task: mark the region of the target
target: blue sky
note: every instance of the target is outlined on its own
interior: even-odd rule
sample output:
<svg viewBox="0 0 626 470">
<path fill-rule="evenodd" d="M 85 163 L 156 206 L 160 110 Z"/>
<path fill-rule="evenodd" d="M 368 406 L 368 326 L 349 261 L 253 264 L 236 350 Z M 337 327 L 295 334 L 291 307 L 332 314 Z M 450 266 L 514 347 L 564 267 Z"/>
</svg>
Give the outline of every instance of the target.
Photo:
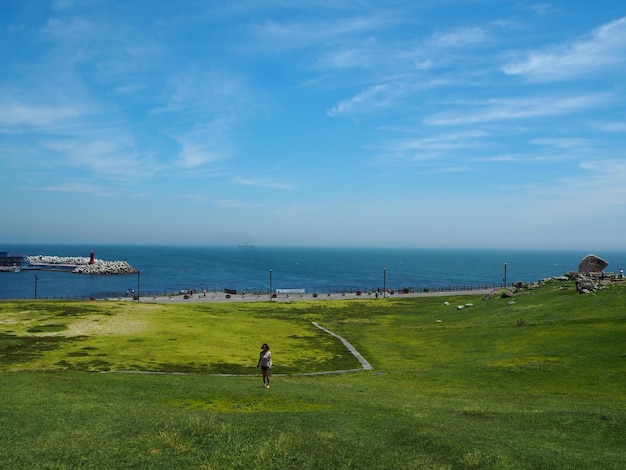
<svg viewBox="0 0 626 470">
<path fill-rule="evenodd" d="M 223 1 L 7 0 L 0 3 L 0 242 L 65 243 L 345 246 L 626 249 L 626 6 L 614 1 L 560 1 L 536 3 L 499 0 L 366 1 L 326 0 Z"/>
</svg>

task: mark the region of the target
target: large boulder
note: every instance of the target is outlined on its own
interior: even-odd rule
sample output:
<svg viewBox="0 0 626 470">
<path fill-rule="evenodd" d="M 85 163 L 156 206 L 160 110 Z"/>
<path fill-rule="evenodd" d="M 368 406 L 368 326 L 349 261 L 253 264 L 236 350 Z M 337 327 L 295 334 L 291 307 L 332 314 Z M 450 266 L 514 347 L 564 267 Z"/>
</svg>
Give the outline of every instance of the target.
<svg viewBox="0 0 626 470">
<path fill-rule="evenodd" d="M 588 255 L 580 262 L 578 271 L 582 273 L 593 272 L 601 272 L 607 267 L 609 263 L 603 259 L 596 256 L 592 254 Z"/>
<path fill-rule="evenodd" d="M 583 275 L 579 275 L 576 279 L 576 286 L 578 293 L 584 294 L 585 293 L 590 293 L 596 291 L 598 288 L 597 284 L 592 279 L 588 277 Z"/>
</svg>

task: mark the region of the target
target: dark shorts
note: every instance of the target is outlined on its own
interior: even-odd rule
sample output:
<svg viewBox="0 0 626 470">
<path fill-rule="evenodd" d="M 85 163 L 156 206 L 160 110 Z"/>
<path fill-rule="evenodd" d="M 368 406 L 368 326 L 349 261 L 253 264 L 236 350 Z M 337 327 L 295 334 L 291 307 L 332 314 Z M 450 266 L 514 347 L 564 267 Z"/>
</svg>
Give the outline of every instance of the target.
<svg viewBox="0 0 626 470">
<path fill-rule="evenodd" d="M 269 370 L 270 368 L 266 366 L 261 366 L 261 369 L 265 371 Z"/>
</svg>

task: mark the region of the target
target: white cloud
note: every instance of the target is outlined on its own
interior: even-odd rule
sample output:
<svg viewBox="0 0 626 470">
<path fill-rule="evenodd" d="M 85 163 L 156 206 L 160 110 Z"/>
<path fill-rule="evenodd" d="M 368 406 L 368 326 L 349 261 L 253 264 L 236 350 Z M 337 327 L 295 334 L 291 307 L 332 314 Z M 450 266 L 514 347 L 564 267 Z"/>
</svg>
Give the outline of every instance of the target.
<svg viewBox="0 0 626 470">
<path fill-rule="evenodd" d="M 238 200 L 232 199 L 217 199 L 213 200 L 213 204 L 219 207 L 230 209 L 257 209 L 262 207 L 262 204 L 258 203 L 249 203 Z"/>
<path fill-rule="evenodd" d="M 260 187 L 264 188 L 277 189 L 285 189 L 289 190 L 294 189 L 294 185 L 292 183 L 281 180 L 262 178 L 252 178 L 241 176 L 233 178 L 233 182 L 239 185 L 248 186 Z"/>
<path fill-rule="evenodd" d="M 47 192 L 60 192 L 84 194 L 89 194 L 102 197 L 110 197 L 114 195 L 113 191 L 109 188 L 105 188 L 91 182 L 80 181 L 80 182 L 74 181 L 55 185 L 45 186 L 38 189 Z M 32 188 L 24 188 L 28 190 L 32 192 Z"/>
<path fill-rule="evenodd" d="M 275 21 L 269 21 L 261 25 L 255 25 L 252 29 L 252 34 L 257 40 L 270 41 L 274 48 L 287 49 L 303 48 L 315 45 L 331 43 L 347 37 L 352 37 L 387 28 L 396 24 L 400 21 L 386 14 L 379 14 L 375 16 L 361 16 L 321 21 L 280 23 Z"/>
<path fill-rule="evenodd" d="M 626 160 L 620 159 L 607 159 L 603 160 L 589 160 L 580 163 L 580 167 L 586 170 L 599 174 L 620 185 L 626 187 L 624 183 L 626 180 Z M 623 201 L 626 205 L 626 200 Z"/>
<path fill-rule="evenodd" d="M 473 171 L 469 165 L 460 165 L 456 166 L 447 166 L 430 170 L 424 171 L 423 174 L 434 174 L 457 173 L 463 173 Z"/>
<path fill-rule="evenodd" d="M 205 194 L 199 193 L 190 193 L 182 196 L 183 199 L 186 199 L 194 201 L 196 203 L 202 203 L 207 201 L 209 197 Z"/>
<path fill-rule="evenodd" d="M 587 139 L 572 137 L 570 138 L 540 138 L 532 139 L 531 142 L 532 144 L 549 146 L 563 149 L 583 151 L 581 150 L 588 150 L 590 146 L 590 141 Z"/>
<path fill-rule="evenodd" d="M 223 158 L 221 155 L 201 144 L 193 143 L 183 144 L 183 148 L 177 156 L 177 164 L 181 165 L 184 168 L 191 169 L 203 166 L 209 163 L 215 162 Z"/>
<path fill-rule="evenodd" d="M 378 61 L 378 57 L 375 57 L 373 46 L 367 47 L 356 47 L 352 46 L 339 48 L 323 54 L 315 62 L 315 68 L 339 70 L 354 68 L 367 68 L 375 65 Z"/>
<path fill-rule="evenodd" d="M 587 95 L 555 96 L 490 99 L 483 102 L 476 101 L 463 103 L 459 103 L 463 109 L 438 113 L 426 118 L 423 122 L 428 125 L 438 126 L 449 125 L 461 125 L 504 120 L 525 119 L 568 114 L 599 107 L 611 102 L 611 94 L 589 94 Z"/>
<path fill-rule="evenodd" d="M 41 149 L 45 152 L 41 158 L 41 164 L 45 164 L 53 171 L 58 168 L 65 167 L 80 172 L 87 172 L 93 177 L 101 180 L 108 179 L 123 181 L 136 180 L 149 178 L 159 167 L 148 157 L 137 151 L 134 140 L 132 136 L 107 129 L 101 129 L 99 133 L 75 135 L 69 137 L 47 138 L 41 142 Z"/>
<path fill-rule="evenodd" d="M 230 120 L 218 120 L 205 122 L 201 121 L 196 123 L 190 124 L 191 128 L 182 132 L 173 131 L 171 134 L 172 139 L 177 143 L 180 149 L 176 154 L 170 165 L 174 168 L 192 169 L 197 170 L 230 158 L 232 151 L 232 145 L 229 140 L 232 124 Z"/>
<path fill-rule="evenodd" d="M 483 28 L 477 27 L 466 27 L 452 30 L 444 33 L 438 33 L 432 36 L 428 44 L 433 47 L 448 49 L 451 48 L 465 48 L 472 47 L 492 41 L 491 37 Z"/>
<path fill-rule="evenodd" d="M 91 37 L 99 37 L 94 35 L 97 31 L 97 27 L 91 22 L 77 17 L 75 17 L 67 21 L 59 18 L 50 18 L 42 32 L 49 39 L 54 41 L 78 43 L 80 41 L 84 41 Z"/>
<path fill-rule="evenodd" d="M 409 139 L 402 139 L 390 142 L 376 148 L 379 159 L 389 163 L 408 161 L 414 162 L 435 159 L 454 151 L 476 147 L 486 137 L 488 137 L 488 133 L 481 130 L 470 130 L 462 132 L 442 134 L 433 136 Z"/>
<path fill-rule="evenodd" d="M 58 105 L 51 103 L 35 104 L 14 100 L 0 101 L 0 126 L 5 126 L 15 131 L 30 131 L 33 127 L 42 129 L 53 128 L 67 124 L 85 114 L 86 110 L 80 105 L 76 105 L 68 103 L 58 103 Z"/>
<path fill-rule="evenodd" d="M 339 104 L 327 111 L 327 114 L 332 117 L 342 115 L 347 115 L 358 114 L 373 109 L 377 109 L 388 106 L 390 101 L 389 94 L 390 86 L 387 84 L 381 84 L 369 88 L 351 98 L 341 101 Z"/>
<path fill-rule="evenodd" d="M 534 80 L 545 81 L 566 80 L 596 74 L 611 68 L 619 69 L 623 71 L 626 63 L 626 17 L 605 24 L 591 33 L 591 38 L 554 46 L 543 50 L 530 52 L 525 59 L 513 61 L 503 67 L 504 73 L 511 75 L 522 75 Z"/>
<path fill-rule="evenodd" d="M 530 184 L 526 186 L 528 193 L 541 198 L 546 205 L 552 204 L 566 206 L 568 211 L 577 211 L 584 207 L 587 211 L 600 212 L 605 208 L 613 206 L 626 206 L 626 167 L 626 161 L 618 159 L 608 158 L 609 159 L 586 160 L 579 162 L 578 167 L 583 171 L 576 174 L 568 174 L 547 184 Z M 585 214 L 576 214 L 580 216 Z"/>
<path fill-rule="evenodd" d="M 51 6 L 52 10 L 70 10 L 77 6 L 83 6 L 94 3 L 94 0 L 53 0 Z"/>
<path fill-rule="evenodd" d="M 217 112 L 223 115 L 236 115 L 251 104 L 251 94 L 241 77 L 222 69 L 191 67 L 179 71 L 167 81 L 166 95 L 167 105 L 160 111 L 199 113 L 206 115 L 212 115 Z"/>
<path fill-rule="evenodd" d="M 593 124 L 598 129 L 607 132 L 620 132 L 618 133 L 626 132 L 626 121 L 615 121 L 611 122 L 606 122 Z"/>
</svg>

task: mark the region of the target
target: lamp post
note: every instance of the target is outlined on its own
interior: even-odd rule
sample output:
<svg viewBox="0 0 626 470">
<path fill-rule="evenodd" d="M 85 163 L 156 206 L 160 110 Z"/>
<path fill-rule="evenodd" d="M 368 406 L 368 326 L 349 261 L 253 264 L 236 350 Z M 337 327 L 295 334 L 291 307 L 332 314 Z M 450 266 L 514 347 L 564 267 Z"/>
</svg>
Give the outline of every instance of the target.
<svg viewBox="0 0 626 470">
<path fill-rule="evenodd" d="M 269 289 L 270 301 L 271 303 L 273 298 L 272 293 L 272 269 L 270 269 L 269 272 Z"/>
<path fill-rule="evenodd" d="M 383 296 L 385 299 L 386 295 L 386 268 L 384 268 L 383 271 Z"/>
<path fill-rule="evenodd" d="M 507 283 L 507 263 L 504 263 L 504 276 L 503 278 L 504 286 L 506 289 Z"/>
<path fill-rule="evenodd" d="M 34 299 L 37 299 L 38 292 L 38 275 L 35 275 L 35 284 L 34 295 Z"/>
<path fill-rule="evenodd" d="M 137 300 L 139 303 L 140 299 L 140 271 L 137 271 Z"/>
</svg>

